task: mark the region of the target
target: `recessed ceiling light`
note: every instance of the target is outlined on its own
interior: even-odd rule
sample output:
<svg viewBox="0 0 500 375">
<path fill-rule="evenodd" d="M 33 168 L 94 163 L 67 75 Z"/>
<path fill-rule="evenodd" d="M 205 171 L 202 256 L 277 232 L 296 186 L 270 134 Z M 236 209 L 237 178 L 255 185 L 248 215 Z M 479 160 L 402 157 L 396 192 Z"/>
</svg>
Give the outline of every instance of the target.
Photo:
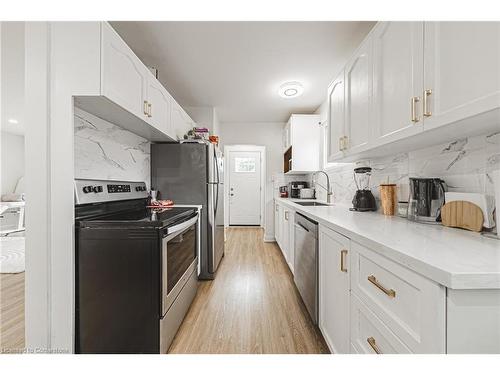
<svg viewBox="0 0 500 375">
<path fill-rule="evenodd" d="M 299 96 L 303 94 L 304 89 L 301 83 L 297 82 L 287 82 L 283 84 L 280 87 L 278 92 L 281 97 L 286 98 L 294 98 Z"/>
<path fill-rule="evenodd" d="M 12 124 L 18 124 L 18 120 L 11 118 L 7 120 L 9 121 L 8 122 Z"/>
</svg>

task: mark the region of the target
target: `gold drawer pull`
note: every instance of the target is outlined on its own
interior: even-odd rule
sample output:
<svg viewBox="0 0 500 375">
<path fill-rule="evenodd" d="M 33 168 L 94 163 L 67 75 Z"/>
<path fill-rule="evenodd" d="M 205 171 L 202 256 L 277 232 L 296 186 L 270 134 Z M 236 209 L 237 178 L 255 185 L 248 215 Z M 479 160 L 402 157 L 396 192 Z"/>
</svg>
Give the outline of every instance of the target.
<svg viewBox="0 0 500 375">
<path fill-rule="evenodd" d="M 341 250 L 341 261 L 340 268 L 341 272 L 347 272 L 347 267 L 346 269 L 344 262 L 345 264 L 345 258 L 348 252 L 347 250 Z"/>
<path fill-rule="evenodd" d="M 374 285 L 388 296 L 395 299 L 396 293 L 393 289 L 388 289 L 383 286 L 379 283 L 374 275 L 370 275 L 367 279 Z"/>
<path fill-rule="evenodd" d="M 368 344 L 369 344 L 376 354 L 382 354 L 376 343 L 376 340 L 372 337 L 368 337 L 367 340 Z"/>
</svg>

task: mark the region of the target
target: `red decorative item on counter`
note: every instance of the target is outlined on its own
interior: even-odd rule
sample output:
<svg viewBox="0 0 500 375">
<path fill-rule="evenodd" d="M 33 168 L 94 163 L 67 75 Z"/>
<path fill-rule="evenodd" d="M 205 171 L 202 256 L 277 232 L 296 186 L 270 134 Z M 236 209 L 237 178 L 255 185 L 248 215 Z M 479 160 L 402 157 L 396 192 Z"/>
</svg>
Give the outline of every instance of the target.
<svg viewBox="0 0 500 375">
<path fill-rule="evenodd" d="M 210 135 L 212 136 L 209 136 L 209 141 L 214 144 L 218 145 L 219 141 L 219 137 L 214 135 Z"/>
<path fill-rule="evenodd" d="M 149 206 L 146 207 L 150 208 L 158 208 L 169 207 L 174 205 L 174 202 L 171 200 L 155 200 L 157 201 L 152 201 Z"/>
</svg>

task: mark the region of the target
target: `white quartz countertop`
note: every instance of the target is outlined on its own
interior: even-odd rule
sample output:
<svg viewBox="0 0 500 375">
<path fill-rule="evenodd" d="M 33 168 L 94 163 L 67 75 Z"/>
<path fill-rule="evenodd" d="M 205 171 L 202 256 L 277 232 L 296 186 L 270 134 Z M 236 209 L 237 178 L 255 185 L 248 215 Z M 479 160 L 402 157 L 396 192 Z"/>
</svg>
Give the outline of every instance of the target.
<svg viewBox="0 0 500 375">
<path fill-rule="evenodd" d="M 500 289 L 500 240 L 485 237 L 478 233 L 436 225 L 416 223 L 403 218 L 392 216 L 385 216 L 379 213 L 369 212 L 357 212 L 349 211 L 349 207 L 344 205 L 318 206 L 302 206 L 294 203 L 295 199 L 275 198 L 277 202 L 287 206 L 302 214 L 368 248 L 399 263 L 428 278 L 451 289 Z"/>
</svg>

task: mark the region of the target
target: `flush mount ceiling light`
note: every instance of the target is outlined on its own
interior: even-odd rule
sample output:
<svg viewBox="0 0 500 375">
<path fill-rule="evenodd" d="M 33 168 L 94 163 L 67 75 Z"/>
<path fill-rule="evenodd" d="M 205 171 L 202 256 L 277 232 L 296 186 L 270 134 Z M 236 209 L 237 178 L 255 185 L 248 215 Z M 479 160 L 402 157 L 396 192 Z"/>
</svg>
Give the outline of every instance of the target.
<svg viewBox="0 0 500 375">
<path fill-rule="evenodd" d="M 303 93 L 304 89 L 301 83 L 297 82 L 287 82 L 283 84 L 280 87 L 278 92 L 281 97 L 286 98 L 292 98 L 300 96 Z"/>
<path fill-rule="evenodd" d="M 9 121 L 8 122 L 12 124 L 18 124 L 18 120 L 11 118 L 7 120 Z"/>
</svg>

